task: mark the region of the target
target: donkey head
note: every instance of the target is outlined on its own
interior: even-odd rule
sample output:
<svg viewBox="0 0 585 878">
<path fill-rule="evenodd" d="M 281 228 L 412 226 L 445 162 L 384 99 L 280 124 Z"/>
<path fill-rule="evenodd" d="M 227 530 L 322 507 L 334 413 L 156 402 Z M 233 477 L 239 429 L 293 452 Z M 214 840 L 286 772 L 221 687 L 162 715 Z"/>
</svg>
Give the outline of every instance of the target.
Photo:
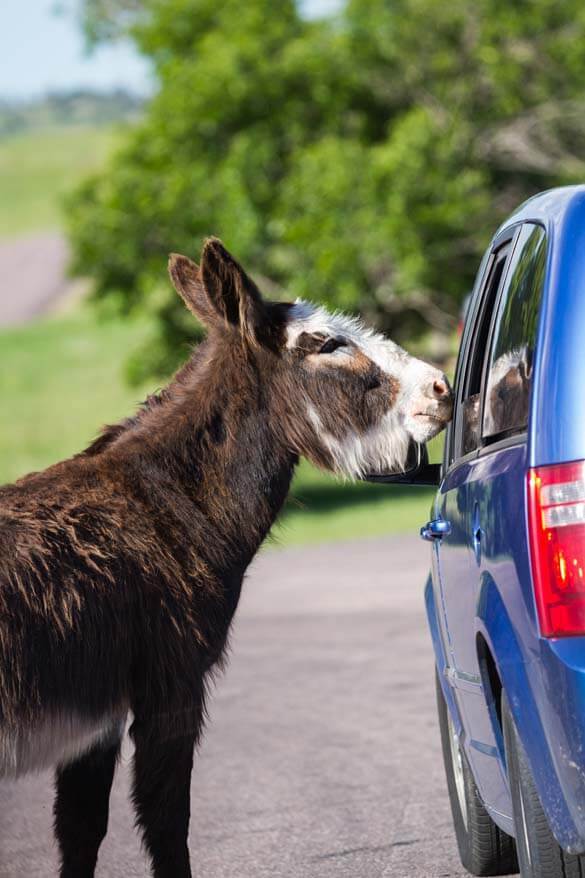
<svg viewBox="0 0 585 878">
<path fill-rule="evenodd" d="M 266 401 L 265 416 L 271 418 L 276 432 L 292 452 L 304 456 L 321 467 L 353 477 L 369 472 L 403 469 L 411 440 L 425 442 L 439 432 L 452 417 L 452 393 L 444 373 L 406 353 L 402 348 L 353 318 L 305 302 L 277 303 L 264 300 L 253 282 L 217 239 L 209 239 L 204 246 L 199 267 L 186 257 L 172 254 L 169 266 L 172 281 L 190 310 L 204 323 L 217 346 L 231 346 L 234 358 L 241 358 L 240 369 L 253 368 L 254 380 L 262 385 L 262 398 Z"/>
</svg>

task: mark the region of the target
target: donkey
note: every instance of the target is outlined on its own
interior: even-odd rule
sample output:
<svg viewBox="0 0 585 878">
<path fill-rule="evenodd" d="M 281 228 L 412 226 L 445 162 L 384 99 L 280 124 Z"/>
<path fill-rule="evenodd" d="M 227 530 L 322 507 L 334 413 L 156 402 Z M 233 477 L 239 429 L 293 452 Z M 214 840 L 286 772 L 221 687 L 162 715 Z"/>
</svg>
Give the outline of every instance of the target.
<svg viewBox="0 0 585 878">
<path fill-rule="evenodd" d="M 56 765 L 55 828 L 63 878 L 92 877 L 107 826 L 109 795 L 127 715 L 132 714 L 130 734 L 134 744 L 132 797 L 139 828 L 156 878 L 187 878 L 191 875 L 187 843 L 192 762 L 206 714 L 206 686 L 213 668 L 220 667 L 245 571 L 281 509 L 300 455 L 325 469 L 351 476 L 403 465 L 411 439 L 422 442 L 436 434 L 451 417 L 451 391 L 444 375 L 353 319 L 299 301 L 287 304 L 264 301 L 252 280 L 216 238 L 205 243 L 199 266 L 180 254 L 170 257 L 170 276 L 187 307 L 207 327 L 207 336 L 165 389 L 148 399 L 135 416 L 108 428 L 83 453 L 0 489 L 0 775 L 10 777 Z"/>
</svg>

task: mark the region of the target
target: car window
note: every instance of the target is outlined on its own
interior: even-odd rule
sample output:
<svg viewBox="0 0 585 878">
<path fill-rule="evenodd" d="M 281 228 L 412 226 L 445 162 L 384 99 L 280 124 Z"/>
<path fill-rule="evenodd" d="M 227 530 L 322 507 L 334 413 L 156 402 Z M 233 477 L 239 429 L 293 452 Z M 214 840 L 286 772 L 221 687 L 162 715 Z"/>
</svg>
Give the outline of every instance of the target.
<svg viewBox="0 0 585 878">
<path fill-rule="evenodd" d="M 455 456 L 459 457 L 476 449 L 480 442 L 480 397 L 483 369 L 488 342 L 490 323 L 496 298 L 502 282 L 510 245 L 506 244 L 494 253 L 481 299 L 481 304 L 475 318 L 475 322 L 464 375 L 462 375 L 463 385 L 462 401 L 456 414 L 457 422 L 455 426 Z"/>
<path fill-rule="evenodd" d="M 483 437 L 492 438 L 502 433 L 522 432 L 527 428 L 529 402 L 539 310 L 546 269 L 546 241 L 544 229 L 533 224 L 525 224 L 520 231 L 512 254 L 503 292 L 499 302 L 492 335 L 491 349 L 486 374 L 486 387 L 483 420 Z"/>
</svg>

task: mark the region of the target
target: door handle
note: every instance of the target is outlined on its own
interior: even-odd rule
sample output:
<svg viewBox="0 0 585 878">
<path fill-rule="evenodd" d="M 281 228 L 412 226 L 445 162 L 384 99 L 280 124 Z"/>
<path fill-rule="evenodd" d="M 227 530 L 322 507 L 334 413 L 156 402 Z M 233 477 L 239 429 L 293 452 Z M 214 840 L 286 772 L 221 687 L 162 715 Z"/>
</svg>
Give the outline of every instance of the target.
<svg viewBox="0 0 585 878">
<path fill-rule="evenodd" d="M 476 562 L 479 566 L 481 563 L 481 548 L 482 530 L 480 520 L 480 515 L 479 504 L 476 502 L 474 506 L 472 525 L 472 546 Z"/>
<path fill-rule="evenodd" d="M 420 529 L 420 535 L 424 540 L 431 541 L 438 540 L 451 533 L 451 525 L 449 521 L 440 518 L 438 519 L 430 520 Z"/>
</svg>

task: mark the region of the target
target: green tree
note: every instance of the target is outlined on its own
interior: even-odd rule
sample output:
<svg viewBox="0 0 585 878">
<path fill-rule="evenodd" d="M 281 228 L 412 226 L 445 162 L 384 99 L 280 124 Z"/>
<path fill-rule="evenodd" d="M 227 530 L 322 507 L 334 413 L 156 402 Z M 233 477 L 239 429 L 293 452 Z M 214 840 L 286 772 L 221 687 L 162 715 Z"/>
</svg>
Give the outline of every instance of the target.
<svg viewBox="0 0 585 878">
<path fill-rule="evenodd" d="M 159 336 L 135 362 L 148 369 L 168 370 L 182 354 L 180 343 L 190 331 L 163 277 L 169 250 L 196 253 L 204 236 L 217 233 L 256 274 L 263 288 L 273 295 L 301 295 L 365 314 L 400 340 L 433 327 L 444 331 L 452 325 L 462 299 L 471 286 L 481 252 L 499 220 L 521 200 L 540 189 L 582 177 L 585 117 L 581 97 L 585 80 L 585 9 L 574 0 L 560 4 L 545 0 L 508 4 L 498 0 L 454 0 L 446 5 L 427 0 L 350 0 L 339 16 L 321 21 L 303 20 L 293 1 L 249 0 L 148 0 L 140 5 L 124 0 L 86 0 L 89 24 L 99 36 L 128 25 L 141 51 L 152 59 L 160 87 L 143 120 L 105 171 L 87 182 L 71 197 L 69 214 L 75 269 L 95 278 L 96 296 L 117 299 L 126 307 L 145 307 L 158 315 Z"/>
<path fill-rule="evenodd" d="M 114 40 L 126 36 L 138 19 L 143 9 L 143 3 L 139 0 L 81 0 L 80 7 L 83 28 L 88 45 L 93 47 L 98 43 Z"/>
</svg>

